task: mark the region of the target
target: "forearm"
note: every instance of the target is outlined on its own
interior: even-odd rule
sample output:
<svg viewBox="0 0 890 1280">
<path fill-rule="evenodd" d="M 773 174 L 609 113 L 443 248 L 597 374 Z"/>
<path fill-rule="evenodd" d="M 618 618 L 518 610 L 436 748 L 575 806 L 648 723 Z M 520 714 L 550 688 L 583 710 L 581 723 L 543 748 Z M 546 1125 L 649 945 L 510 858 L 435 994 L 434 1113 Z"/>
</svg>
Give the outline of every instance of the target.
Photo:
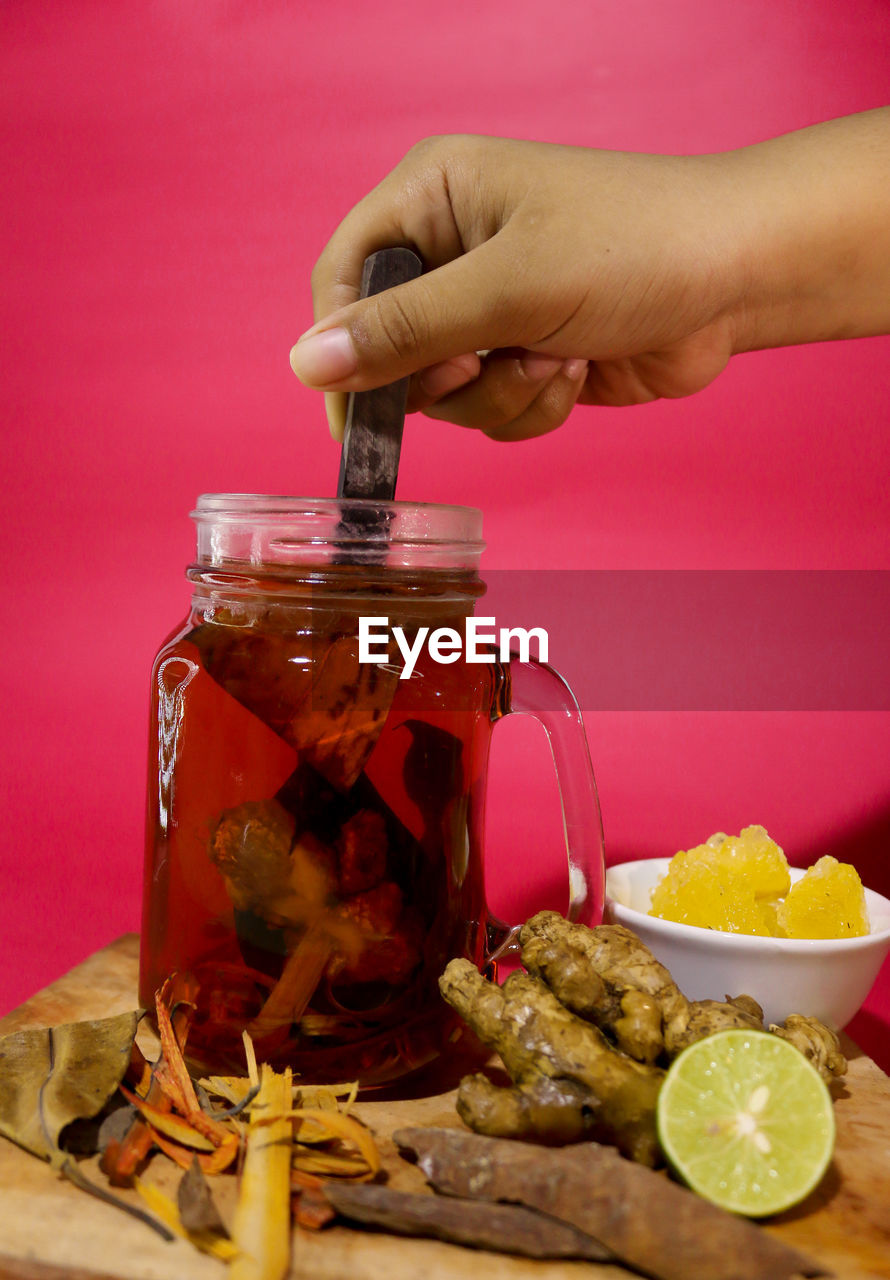
<svg viewBox="0 0 890 1280">
<path fill-rule="evenodd" d="M 729 186 L 728 195 L 739 212 L 738 301 L 733 313 L 734 351 L 890 333 L 890 107 L 816 125 L 720 157 Z"/>
</svg>

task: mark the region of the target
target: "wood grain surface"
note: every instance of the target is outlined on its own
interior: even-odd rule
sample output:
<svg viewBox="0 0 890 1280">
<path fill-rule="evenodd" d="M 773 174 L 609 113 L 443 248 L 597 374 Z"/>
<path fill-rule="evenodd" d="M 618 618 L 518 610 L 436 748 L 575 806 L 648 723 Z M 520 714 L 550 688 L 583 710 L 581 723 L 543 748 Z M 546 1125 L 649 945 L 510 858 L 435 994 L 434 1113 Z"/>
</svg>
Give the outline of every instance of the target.
<svg viewBox="0 0 890 1280">
<path fill-rule="evenodd" d="M 0 1138 L 0 1279 L 14 1280 L 96 1280 L 100 1277 L 131 1280 L 224 1280 L 225 1267 L 179 1240 L 167 1244 L 142 1224 L 88 1196 L 56 1176 L 48 1166 Z M 805 1204 L 769 1224 L 766 1229 L 809 1253 L 846 1280 L 860 1280 L 867 1276 L 890 1277 L 890 1080 L 848 1040 L 850 1070 L 836 1101 L 838 1137 L 834 1163 L 822 1185 Z M 486 1280 L 626 1280 L 631 1273 L 615 1265 L 580 1262 L 544 1262 L 474 1252 L 458 1246 L 334 1227 L 321 1233 L 295 1233 L 291 1280 L 459 1280 L 472 1268 L 483 1269 Z M 127 935 L 94 955 L 0 1021 L 0 1035 L 21 1029 L 113 1014 L 135 1007 L 138 945 L 135 935 Z M 459 1125 L 448 1079 L 431 1077 L 413 1085 L 410 1096 L 379 1098 L 358 1104 L 357 1110 L 379 1140 L 392 1187 L 423 1191 L 423 1175 L 399 1158 L 389 1138 L 394 1129 L 414 1125 Z M 156 1051 L 149 1032 L 140 1032 L 140 1042 L 147 1053 Z"/>
</svg>

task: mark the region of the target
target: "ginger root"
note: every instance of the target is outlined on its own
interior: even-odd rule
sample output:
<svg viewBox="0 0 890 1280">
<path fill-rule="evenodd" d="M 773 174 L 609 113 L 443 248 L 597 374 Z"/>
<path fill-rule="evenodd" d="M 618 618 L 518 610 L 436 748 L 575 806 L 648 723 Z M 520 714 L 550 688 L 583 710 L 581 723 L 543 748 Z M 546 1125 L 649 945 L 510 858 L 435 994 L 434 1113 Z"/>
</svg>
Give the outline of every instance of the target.
<svg viewBox="0 0 890 1280">
<path fill-rule="evenodd" d="M 656 1101 L 664 1073 L 660 1066 L 700 1039 L 726 1029 L 765 1031 L 761 1006 L 748 995 L 723 1000 L 688 1001 L 668 972 L 634 934 L 622 926 L 602 925 L 592 929 L 568 922 L 556 912 L 540 912 L 520 929 L 521 956 L 528 972 L 516 971 L 500 986 L 484 979 L 468 959 L 452 959 L 439 981 L 441 993 L 487 1047 L 499 1053 L 513 1086 L 499 1087 L 483 1074 L 470 1075 L 461 1082 L 456 1109 L 469 1128 L 489 1137 L 514 1137 L 556 1146 L 588 1139 L 608 1142 L 638 1162 L 653 1166 L 661 1161 L 655 1128 Z M 828 1083 L 847 1069 L 836 1034 L 815 1019 L 795 1014 L 768 1030 L 787 1039 L 807 1057 Z"/>
<path fill-rule="evenodd" d="M 636 1161 L 653 1166 L 659 1158 L 653 1111 L 663 1073 L 659 1068 L 637 1062 L 614 1048 L 597 1028 L 570 1012 L 540 979 L 520 972 L 512 973 L 501 987 L 487 981 L 467 959 L 451 960 L 439 982 L 443 997 L 469 1025 L 484 1044 L 499 1053 L 514 1086 L 506 1089 L 480 1084 L 477 1076 L 461 1083 L 457 1109 L 469 1126 L 495 1137 L 518 1134 L 555 1144 L 588 1136 L 609 1141 Z"/>
<path fill-rule="evenodd" d="M 490 1137 L 508 1137 L 537 1142 L 550 1146 L 561 1146 L 594 1136 L 596 1107 L 592 1107 L 589 1088 L 564 1077 L 540 1077 L 528 1083 L 506 1088 L 496 1085 L 482 1072 L 465 1077 L 461 1083 L 457 1104 L 458 1113 L 467 1125 L 476 1132 Z"/>
<path fill-rule="evenodd" d="M 554 911 L 544 911 L 531 918 L 520 930 L 521 958 L 529 972 L 541 978 L 565 1006 L 614 1036 L 618 1046 L 633 1057 L 652 1064 L 665 1053 L 670 1058 L 706 1035 L 732 1028 L 763 1030 L 762 1010 L 753 999 L 688 1001 L 670 975 L 632 931 L 618 925 L 602 925 L 592 929 L 569 922 Z"/>
<path fill-rule="evenodd" d="M 814 1066 L 826 1084 L 831 1084 L 833 1080 L 845 1075 L 847 1062 L 841 1051 L 840 1042 L 835 1032 L 816 1019 L 798 1014 L 792 1014 L 787 1017 L 781 1025 L 771 1024 L 768 1030 L 793 1044 Z"/>
</svg>

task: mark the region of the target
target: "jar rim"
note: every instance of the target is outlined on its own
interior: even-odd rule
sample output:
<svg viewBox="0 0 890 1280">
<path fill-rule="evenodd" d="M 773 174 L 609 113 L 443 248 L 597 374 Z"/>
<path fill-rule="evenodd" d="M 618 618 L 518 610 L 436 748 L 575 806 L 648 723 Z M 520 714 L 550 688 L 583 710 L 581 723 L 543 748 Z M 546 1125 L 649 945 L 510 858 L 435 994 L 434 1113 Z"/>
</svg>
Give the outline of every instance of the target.
<svg viewBox="0 0 890 1280">
<path fill-rule="evenodd" d="M 482 540 L 482 512 L 477 508 L 443 504 L 237 493 L 201 493 L 191 516 L 197 525 L 199 562 L 214 564 L 230 561 L 256 563 L 305 563 L 308 557 L 338 560 L 347 550 L 349 560 L 407 567 L 419 563 L 431 567 L 469 568 L 476 564 L 485 544 Z"/>
<path fill-rule="evenodd" d="M 480 508 L 461 505 L 391 500 L 340 498 L 323 498 L 294 495 L 275 494 L 206 492 L 198 496 L 192 518 L 197 519 L 203 516 L 242 518 L 247 514 L 270 515 L 330 514 L 332 510 L 392 511 L 406 514 L 414 511 L 429 515 L 436 513 L 465 517 L 477 523 L 481 534 L 482 513 Z"/>
</svg>

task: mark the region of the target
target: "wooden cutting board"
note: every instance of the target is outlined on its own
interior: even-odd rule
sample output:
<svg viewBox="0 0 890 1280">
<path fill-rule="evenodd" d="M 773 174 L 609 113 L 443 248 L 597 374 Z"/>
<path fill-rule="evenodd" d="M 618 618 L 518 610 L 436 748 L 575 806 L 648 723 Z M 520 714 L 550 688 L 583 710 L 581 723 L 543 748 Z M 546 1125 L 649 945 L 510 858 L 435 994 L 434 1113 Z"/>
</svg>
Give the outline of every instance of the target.
<svg viewBox="0 0 890 1280">
<path fill-rule="evenodd" d="M 167 1244 L 142 1224 L 88 1196 L 56 1176 L 48 1166 L 0 1138 L 0 1279 L 8 1280 L 205 1280 L 225 1280 L 225 1267 L 180 1240 Z M 846 1280 L 890 1275 L 890 1079 L 849 1041 L 845 1042 L 851 1067 L 836 1102 L 838 1137 L 834 1164 L 819 1190 L 803 1205 L 765 1228 L 805 1251 Z M 457 1280 L 471 1269 L 483 1269 L 487 1280 L 627 1280 L 631 1273 L 618 1266 L 571 1262 L 541 1262 L 473 1252 L 457 1246 L 334 1227 L 321 1233 L 296 1233 L 291 1278 L 298 1280 Z M 0 1035 L 19 1029 L 106 1016 L 136 1007 L 137 937 L 129 934 L 94 955 L 0 1021 Z M 439 1077 L 409 1097 L 360 1103 L 356 1111 L 377 1135 L 392 1186 L 423 1190 L 423 1175 L 400 1159 L 388 1138 L 394 1129 L 409 1125 L 460 1126 L 454 1107 L 453 1082 Z"/>
</svg>

